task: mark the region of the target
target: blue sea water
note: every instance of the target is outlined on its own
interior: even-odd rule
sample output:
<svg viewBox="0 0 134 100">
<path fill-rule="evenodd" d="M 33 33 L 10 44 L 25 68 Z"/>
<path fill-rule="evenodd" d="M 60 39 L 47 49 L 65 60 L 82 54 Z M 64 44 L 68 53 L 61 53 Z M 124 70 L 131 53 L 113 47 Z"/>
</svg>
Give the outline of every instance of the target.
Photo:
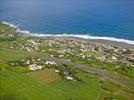
<svg viewBox="0 0 134 100">
<path fill-rule="evenodd" d="M 76 34 L 96 36 L 107 37 L 112 37 L 130 40 L 134 40 L 134 0 L 0 0 L 0 21 L 4 21 L 9 22 L 13 24 L 18 25 L 24 30 L 28 30 L 31 32 L 39 34 L 41 33 L 44 34 L 61 34 L 65 33 L 70 34 Z"/>
</svg>

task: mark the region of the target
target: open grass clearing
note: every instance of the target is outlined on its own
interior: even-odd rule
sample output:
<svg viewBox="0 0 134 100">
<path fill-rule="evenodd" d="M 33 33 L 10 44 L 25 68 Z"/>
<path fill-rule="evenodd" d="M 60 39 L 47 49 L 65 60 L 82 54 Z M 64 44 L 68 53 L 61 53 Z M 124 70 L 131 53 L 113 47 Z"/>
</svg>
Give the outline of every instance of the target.
<svg viewBox="0 0 134 100">
<path fill-rule="evenodd" d="M 45 70 L 38 71 L 27 73 L 27 75 L 34 79 L 39 81 L 44 84 L 47 84 L 57 80 L 60 80 L 61 78 L 58 73 L 56 73 L 55 74 L 54 69 L 43 69 Z"/>
</svg>

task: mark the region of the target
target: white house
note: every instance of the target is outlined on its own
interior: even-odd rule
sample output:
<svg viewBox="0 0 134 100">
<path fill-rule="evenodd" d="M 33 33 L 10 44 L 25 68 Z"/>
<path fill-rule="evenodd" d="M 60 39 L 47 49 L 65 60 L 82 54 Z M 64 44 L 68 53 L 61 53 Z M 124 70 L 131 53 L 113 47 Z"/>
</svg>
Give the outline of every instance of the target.
<svg viewBox="0 0 134 100">
<path fill-rule="evenodd" d="M 66 76 L 66 79 L 69 80 L 73 80 L 75 78 L 68 76 Z"/>
<path fill-rule="evenodd" d="M 32 71 L 39 70 L 40 70 L 44 67 L 36 64 L 32 64 L 32 65 L 27 66 L 29 67 L 29 70 L 34 70 Z"/>
</svg>

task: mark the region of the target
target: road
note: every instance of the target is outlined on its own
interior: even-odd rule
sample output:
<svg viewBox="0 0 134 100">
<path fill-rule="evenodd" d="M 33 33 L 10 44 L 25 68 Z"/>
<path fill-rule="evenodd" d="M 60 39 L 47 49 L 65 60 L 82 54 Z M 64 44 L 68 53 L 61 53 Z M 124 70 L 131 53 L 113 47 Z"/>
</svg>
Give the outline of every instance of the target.
<svg viewBox="0 0 134 100">
<path fill-rule="evenodd" d="M 53 57 L 49 57 L 47 56 L 43 58 L 43 59 L 56 62 L 58 64 L 63 64 L 72 65 L 76 67 L 76 68 L 81 70 L 85 72 L 92 73 L 90 74 L 95 74 L 106 80 L 110 80 L 122 85 L 125 85 L 129 87 L 133 87 L 134 89 L 134 82 L 130 81 L 129 81 L 124 77 L 120 76 L 122 75 L 112 73 L 112 72 L 106 70 L 100 69 L 85 65 L 78 64 L 71 62 L 67 60 L 57 58 Z"/>
</svg>

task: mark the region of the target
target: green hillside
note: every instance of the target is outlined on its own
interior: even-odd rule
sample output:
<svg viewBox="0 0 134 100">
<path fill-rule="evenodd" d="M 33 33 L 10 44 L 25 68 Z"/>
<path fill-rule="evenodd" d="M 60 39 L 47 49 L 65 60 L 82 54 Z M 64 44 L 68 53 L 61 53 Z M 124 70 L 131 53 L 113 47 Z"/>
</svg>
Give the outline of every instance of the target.
<svg viewBox="0 0 134 100">
<path fill-rule="evenodd" d="M 90 48 L 91 50 L 86 49 L 87 51 L 84 52 L 85 49 L 80 49 L 82 45 L 84 47 L 89 46 L 89 43 L 81 41 L 74 40 L 69 38 L 39 37 L 35 37 L 22 34 L 16 34 L 15 29 L 8 26 L 9 25 L 0 24 L 0 100 L 131 100 L 134 96 L 133 78 L 134 74 L 133 61 L 133 56 L 134 51 L 127 49 L 123 51 L 124 49 L 116 47 L 108 46 L 113 49 L 109 50 L 106 45 L 90 44 Z M 119 51 L 115 53 L 118 59 L 111 59 L 113 56 L 113 52 L 118 51 Z M 126 59 L 126 63 L 122 62 L 121 53 Z M 104 54 L 108 57 L 102 61 L 101 55 L 102 57 Z"/>
</svg>

